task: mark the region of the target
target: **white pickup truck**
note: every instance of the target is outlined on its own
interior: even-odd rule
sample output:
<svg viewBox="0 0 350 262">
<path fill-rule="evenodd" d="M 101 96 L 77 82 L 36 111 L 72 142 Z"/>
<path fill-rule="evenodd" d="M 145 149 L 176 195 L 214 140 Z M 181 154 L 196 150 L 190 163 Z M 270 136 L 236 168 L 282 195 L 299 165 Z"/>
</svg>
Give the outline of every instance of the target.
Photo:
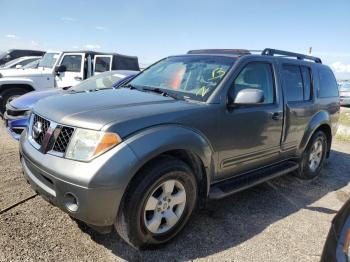
<svg viewBox="0 0 350 262">
<path fill-rule="evenodd" d="M 114 53 L 104 53 L 89 51 L 74 51 L 56 52 L 50 51 L 45 54 L 41 60 L 37 68 L 20 70 L 5 70 L 0 73 L 0 113 L 4 112 L 7 103 L 19 96 L 31 91 L 55 87 L 62 88 L 72 86 L 85 79 L 95 74 L 111 70 L 139 70 L 138 58 L 133 56 L 127 56 Z"/>
</svg>

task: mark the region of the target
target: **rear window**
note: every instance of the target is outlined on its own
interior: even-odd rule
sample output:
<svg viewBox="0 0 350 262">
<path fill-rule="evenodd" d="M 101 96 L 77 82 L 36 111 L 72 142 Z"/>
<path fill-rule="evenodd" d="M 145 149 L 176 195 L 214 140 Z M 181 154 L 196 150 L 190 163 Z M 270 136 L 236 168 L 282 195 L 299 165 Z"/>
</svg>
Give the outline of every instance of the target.
<svg viewBox="0 0 350 262">
<path fill-rule="evenodd" d="M 323 98 L 328 97 L 334 97 L 338 96 L 338 86 L 335 78 L 333 73 L 330 69 L 326 68 L 323 68 L 319 70 L 320 85 L 319 92 L 319 97 Z"/>
</svg>

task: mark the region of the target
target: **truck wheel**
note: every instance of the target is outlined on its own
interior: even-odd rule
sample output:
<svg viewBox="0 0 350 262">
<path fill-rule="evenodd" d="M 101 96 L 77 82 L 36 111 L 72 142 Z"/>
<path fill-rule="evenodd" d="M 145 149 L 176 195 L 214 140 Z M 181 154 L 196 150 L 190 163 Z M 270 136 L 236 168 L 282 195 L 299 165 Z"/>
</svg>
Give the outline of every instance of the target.
<svg viewBox="0 0 350 262">
<path fill-rule="evenodd" d="M 165 243 L 177 235 L 186 223 L 195 207 L 197 199 L 197 185 L 195 177 L 191 169 L 184 162 L 172 157 L 162 157 L 139 173 L 137 181 L 129 188 L 115 224 L 116 230 L 123 239 L 134 247 L 142 249 L 148 247 L 156 246 Z"/>
<path fill-rule="evenodd" d="M 2 98 L 0 101 L 0 111 L 1 113 L 5 112 L 6 108 L 6 104 L 13 100 L 14 99 L 28 92 L 27 90 L 20 88 L 14 88 L 16 87 L 8 89 L 7 89 L 1 92 L 0 94 Z"/>
<path fill-rule="evenodd" d="M 299 177 L 303 179 L 311 179 L 315 177 L 319 174 L 324 162 L 326 156 L 327 144 L 327 138 L 323 131 L 317 131 L 312 137 L 309 142 L 303 154 L 300 164 Z"/>
</svg>

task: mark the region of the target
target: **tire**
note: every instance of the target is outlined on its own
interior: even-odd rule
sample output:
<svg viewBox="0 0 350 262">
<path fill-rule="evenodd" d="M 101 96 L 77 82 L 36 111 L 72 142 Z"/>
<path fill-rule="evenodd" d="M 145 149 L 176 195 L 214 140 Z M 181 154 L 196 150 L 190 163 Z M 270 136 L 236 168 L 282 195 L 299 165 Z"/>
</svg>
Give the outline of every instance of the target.
<svg viewBox="0 0 350 262">
<path fill-rule="evenodd" d="M 136 179 L 129 188 L 127 192 L 115 224 L 115 227 L 119 235 L 129 244 L 139 249 L 151 248 L 166 243 L 177 235 L 185 225 L 192 213 L 196 205 L 198 193 L 197 184 L 195 177 L 191 169 L 182 161 L 172 157 L 161 157 L 145 168 L 138 174 Z M 165 193 L 164 188 L 167 188 L 168 193 Z M 185 201 L 182 194 L 185 193 Z"/>
<path fill-rule="evenodd" d="M 22 88 L 18 88 L 14 87 L 5 90 L 0 93 L 0 94 L 2 98 L 0 101 L 0 112 L 3 113 L 5 112 L 6 108 L 6 104 L 16 98 L 28 92 L 28 91 Z"/>
<path fill-rule="evenodd" d="M 297 174 L 301 179 L 312 179 L 319 175 L 321 169 L 325 161 L 328 143 L 325 133 L 321 131 L 316 131 L 310 140 L 303 154 L 302 158 L 300 162 L 300 167 Z M 317 157 L 313 157 L 315 152 L 316 152 Z M 322 146 L 322 148 L 317 147 L 317 145 Z"/>
</svg>

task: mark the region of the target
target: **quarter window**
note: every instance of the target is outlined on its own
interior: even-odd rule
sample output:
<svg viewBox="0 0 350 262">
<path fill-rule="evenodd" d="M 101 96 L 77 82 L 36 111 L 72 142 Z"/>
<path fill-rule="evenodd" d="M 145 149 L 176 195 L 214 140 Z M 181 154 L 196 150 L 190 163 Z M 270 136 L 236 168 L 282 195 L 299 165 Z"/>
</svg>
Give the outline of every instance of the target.
<svg viewBox="0 0 350 262">
<path fill-rule="evenodd" d="M 248 64 L 240 73 L 234 82 L 234 85 L 232 89 L 232 97 L 236 97 L 239 91 L 246 89 L 259 89 L 263 91 L 264 95 L 264 104 L 270 104 L 274 103 L 274 80 L 272 68 L 270 64 L 261 62 L 254 62 Z"/>
<path fill-rule="evenodd" d="M 334 97 L 338 96 L 338 86 L 335 78 L 333 72 L 329 69 L 325 68 L 321 68 L 323 69 L 320 69 L 319 74 L 320 82 L 319 97 L 323 98 L 324 97 Z"/>
<path fill-rule="evenodd" d="M 80 55 L 65 55 L 61 63 L 61 65 L 65 65 L 66 67 L 66 71 L 69 72 L 80 72 L 81 70 L 82 56 Z"/>
</svg>

